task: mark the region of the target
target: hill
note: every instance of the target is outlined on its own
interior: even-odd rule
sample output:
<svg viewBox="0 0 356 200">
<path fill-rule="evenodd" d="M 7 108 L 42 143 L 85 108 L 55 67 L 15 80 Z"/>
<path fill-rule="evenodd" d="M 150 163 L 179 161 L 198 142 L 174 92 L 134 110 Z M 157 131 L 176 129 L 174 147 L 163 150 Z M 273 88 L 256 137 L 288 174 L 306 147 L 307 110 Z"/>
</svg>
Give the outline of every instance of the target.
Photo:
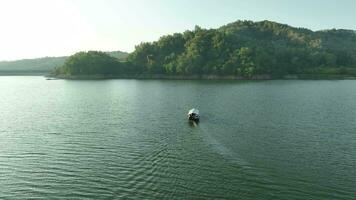
<svg viewBox="0 0 356 200">
<path fill-rule="evenodd" d="M 337 30 L 313 31 L 303 28 L 296 28 L 287 25 L 269 21 L 256 22 L 248 21 L 239 21 L 214 29 L 204 29 L 196 26 L 195 30 L 161 37 L 158 41 L 150 43 L 143 43 L 137 46 L 135 51 L 128 56 L 128 61 L 138 68 L 140 72 L 152 74 L 212 75 L 231 75 L 249 77 L 260 74 L 266 74 L 279 77 L 283 75 L 294 74 L 356 74 L 356 32 L 351 30 Z"/>
<path fill-rule="evenodd" d="M 59 67 L 63 65 L 68 58 L 69 57 L 47 57 L 43 58 L 31 59 L 26 59 L 14 61 L 4 61 L 0 62 L 0 74 L 7 75 L 16 75 L 47 74 L 54 70 L 57 67 Z M 112 52 L 105 52 L 109 55 L 120 60 L 124 60 L 128 57 L 128 53 L 119 51 L 114 51 Z"/>
<path fill-rule="evenodd" d="M 161 37 L 158 41 L 142 43 L 136 46 L 135 51 L 128 56 L 127 62 L 115 66 L 121 69 L 111 68 L 110 72 L 106 70 L 105 75 L 115 76 L 142 75 L 178 76 L 184 77 L 193 76 L 228 76 L 250 78 L 260 75 L 277 78 L 289 75 L 300 75 L 327 76 L 331 75 L 342 76 L 356 76 L 356 32 L 351 30 L 335 30 L 313 31 L 308 29 L 292 27 L 287 25 L 269 21 L 254 22 L 250 21 L 237 21 L 215 29 L 204 29 L 198 26 L 193 30 Z M 67 76 L 74 75 L 69 72 L 78 72 L 75 68 L 86 68 L 79 63 L 76 65 L 69 65 L 65 64 L 66 70 L 62 70 Z M 85 57 L 92 59 L 89 55 Z M 93 71 L 101 71 L 97 69 Z"/>
<path fill-rule="evenodd" d="M 121 62 L 116 58 L 107 53 L 96 51 L 91 51 L 87 52 L 80 52 L 73 55 L 68 58 L 62 66 L 53 70 L 53 73 L 59 75 L 77 76 L 84 75 L 106 75 L 108 76 L 112 74 L 118 74 L 125 73 L 123 70 L 126 65 L 125 63 Z"/>
</svg>

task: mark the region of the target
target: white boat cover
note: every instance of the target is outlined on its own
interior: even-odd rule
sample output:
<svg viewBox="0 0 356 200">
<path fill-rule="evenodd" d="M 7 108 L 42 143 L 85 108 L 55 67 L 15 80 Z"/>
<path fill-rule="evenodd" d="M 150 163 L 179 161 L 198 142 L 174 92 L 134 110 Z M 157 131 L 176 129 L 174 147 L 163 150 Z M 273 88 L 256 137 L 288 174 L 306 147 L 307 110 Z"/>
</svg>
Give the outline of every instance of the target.
<svg viewBox="0 0 356 200">
<path fill-rule="evenodd" d="M 199 110 L 198 110 L 194 108 L 190 110 L 189 109 L 188 115 L 193 114 L 193 113 L 197 115 L 199 115 Z"/>
</svg>

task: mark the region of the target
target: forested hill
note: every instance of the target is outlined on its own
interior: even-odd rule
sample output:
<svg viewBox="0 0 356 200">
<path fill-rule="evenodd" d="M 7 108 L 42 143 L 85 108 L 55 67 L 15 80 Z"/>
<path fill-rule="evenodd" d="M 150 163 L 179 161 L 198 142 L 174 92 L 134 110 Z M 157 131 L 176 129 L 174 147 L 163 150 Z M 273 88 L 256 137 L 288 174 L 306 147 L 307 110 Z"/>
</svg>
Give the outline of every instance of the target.
<svg viewBox="0 0 356 200">
<path fill-rule="evenodd" d="M 67 58 L 68 57 L 43 57 L 45 58 L 27 59 L 12 61 L 1 61 L 0 64 L 0 75 L 4 75 L 11 74 L 16 75 L 37 74 L 46 74 L 52 70 L 56 67 L 63 65 L 63 64 Z"/>
<path fill-rule="evenodd" d="M 250 77 L 257 75 L 270 75 L 276 77 L 293 74 L 321 74 L 344 75 L 356 75 L 356 32 L 351 30 L 335 30 L 313 31 L 303 28 L 296 28 L 286 25 L 268 21 L 257 22 L 247 21 L 239 21 L 214 29 L 205 29 L 197 26 L 194 30 L 161 37 L 158 41 L 139 44 L 128 57 L 126 63 L 113 63 L 110 58 L 100 55 L 100 52 L 82 52 L 71 57 L 71 62 L 67 62 L 56 73 L 68 75 L 78 75 L 103 74 L 101 67 L 105 67 L 105 74 L 116 75 L 144 74 L 165 75 L 222 75 Z M 90 65 L 90 69 L 86 69 L 86 63 L 96 63 L 96 65 Z M 110 62 L 110 67 L 101 66 Z M 108 59 L 107 63 L 102 61 Z"/>
<path fill-rule="evenodd" d="M 43 57 L 45 58 L 27 59 L 12 61 L 1 61 L 0 64 L 0 75 L 3 74 L 3 75 L 12 74 L 16 75 L 37 74 L 47 74 L 54 70 L 54 68 L 62 66 L 68 58 L 69 57 Z M 109 55 L 120 60 L 124 60 L 128 57 L 128 53 L 119 51 L 113 51 L 111 52 L 107 52 L 105 53 Z"/>
<path fill-rule="evenodd" d="M 152 43 L 143 43 L 137 46 L 135 51 L 130 55 L 128 60 L 136 66 L 142 71 L 146 73 L 189 74 L 212 74 L 235 75 L 250 76 L 256 74 L 277 74 L 324 73 L 338 73 L 351 72 L 350 68 L 356 68 L 356 35 L 355 31 L 347 30 L 332 30 L 318 31 L 314 32 L 310 30 L 302 28 L 296 28 L 286 25 L 268 21 L 257 22 L 247 21 L 238 21 L 215 29 L 204 29 L 197 26 L 194 31 L 187 31 L 181 34 L 175 34 L 162 37 L 157 41 Z"/>
</svg>

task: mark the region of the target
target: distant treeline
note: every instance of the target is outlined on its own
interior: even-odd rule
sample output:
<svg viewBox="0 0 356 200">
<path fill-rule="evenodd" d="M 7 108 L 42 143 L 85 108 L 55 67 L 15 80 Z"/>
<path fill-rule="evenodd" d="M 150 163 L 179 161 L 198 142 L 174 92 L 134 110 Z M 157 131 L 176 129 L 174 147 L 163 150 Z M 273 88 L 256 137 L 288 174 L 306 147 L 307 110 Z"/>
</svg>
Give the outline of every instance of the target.
<svg viewBox="0 0 356 200">
<path fill-rule="evenodd" d="M 45 57 L 43 58 L 27 59 L 12 61 L 1 61 L 0 64 L 0 75 L 30 75 L 47 74 L 51 72 L 56 68 L 63 66 L 68 57 Z M 119 51 L 115 51 L 111 52 L 104 52 L 107 54 L 120 60 L 126 60 L 128 53 L 123 52 Z"/>
<path fill-rule="evenodd" d="M 23 75 L 30 74 L 47 74 L 55 68 L 63 65 L 68 57 L 46 57 L 44 58 L 30 59 L 26 59 L 14 61 L 4 61 L 0 62 L 0 74 L 5 74 L 3 75 L 11 74 L 15 74 L 13 75 L 19 74 Z"/>
<path fill-rule="evenodd" d="M 356 32 L 349 30 L 337 30 L 313 31 L 302 28 L 296 28 L 286 25 L 268 21 L 257 22 L 247 21 L 239 21 L 214 29 L 204 29 L 196 26 L 195 30 L 161 37 L 158 41 L 139 44 L 124 62 L 117 60 L 103 53 L 94 51 L 77 53 L 69 58 L 62 67 L 57 68 L 54 74 L 71 75 L 80 75 L 103 74 L 118 75 L 141 74 L 182 75 L 219 75 L 223 76 L 230 75 L 248 77 L 264 74 L 275 76 L 295 74 L 341 74 L 356 75 Z"/>
</svg>

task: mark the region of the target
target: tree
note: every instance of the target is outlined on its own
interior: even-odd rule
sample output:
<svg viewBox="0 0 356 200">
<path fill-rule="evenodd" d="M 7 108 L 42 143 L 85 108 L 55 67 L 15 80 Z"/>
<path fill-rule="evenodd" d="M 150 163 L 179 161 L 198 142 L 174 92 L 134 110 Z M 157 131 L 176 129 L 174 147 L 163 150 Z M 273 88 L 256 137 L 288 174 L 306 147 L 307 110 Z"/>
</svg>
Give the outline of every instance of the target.
<svg viewBox="0 0 356 200">
<path fill-rule="evenodd" d="M 130 54 L 125 63 L 120 62 L 99 52 L 81 52 L 69 58 L 64 66 L 57 69 L 57 73 L 70 74 L 137 74 L 202 75 L 237 75 L 249 77 L 259 74 L 268 74 L 276 76 L 282 76 L 287 74 L 320 73 L 353 73 L 352 69 L 356 69 L 356 32 L 345 30 L 313 31 L 301 28 L 295 28 L 290 26 L 269 21 L 256 22 L 248 21 L 238 21 L 215 29 L 206 29 L 196 26 L 194 30 L 163 36 L 158 41 L 142 43 L 135 47 L 135 51 Z"/>
</svg>

